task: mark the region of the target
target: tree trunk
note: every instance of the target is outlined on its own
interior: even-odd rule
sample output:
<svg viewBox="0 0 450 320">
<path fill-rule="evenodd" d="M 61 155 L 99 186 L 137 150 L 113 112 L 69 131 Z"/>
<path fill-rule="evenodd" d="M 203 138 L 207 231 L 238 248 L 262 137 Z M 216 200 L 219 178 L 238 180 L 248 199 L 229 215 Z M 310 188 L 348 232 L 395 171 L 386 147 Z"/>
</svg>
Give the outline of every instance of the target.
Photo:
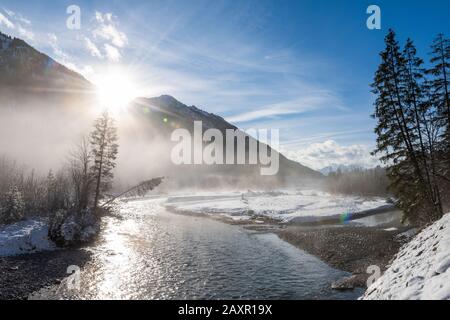
<svg viewBox="0 0 450 320">
<path fill-rule="evenodd" d="M 105 133 L 107 124 L 105 122 L 101 145 L 100 151 L 100 155 L 99 166 L 97 175 L 96 180 L 96 187 L 94 203 L 94 213 L 96 213 L 98 205 L 100 191 L 101 179 L 103 167 L 104 148 L 105 146 Z"/>
</svg>

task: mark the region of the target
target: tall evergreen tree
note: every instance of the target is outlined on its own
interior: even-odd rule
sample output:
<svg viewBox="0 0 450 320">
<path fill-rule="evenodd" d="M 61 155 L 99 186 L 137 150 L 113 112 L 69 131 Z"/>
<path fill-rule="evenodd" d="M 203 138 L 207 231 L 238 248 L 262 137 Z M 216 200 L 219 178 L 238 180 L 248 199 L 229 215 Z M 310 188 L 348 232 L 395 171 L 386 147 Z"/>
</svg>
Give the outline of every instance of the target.
<svg viewBox="0 0 450 320">
<path fill-rule="evenodd" d="M 435 141 L 432 140 L 430 133 L 432 123 L 427 123 L 427 120 L 432 119 L 436 113 L 432 103 L 427 100 L 427 86 L 425 76 L 425 68 L 423 67 L 424 61 L 418 57 L 416 49 L 411 39 L 407 39 L 403 52 L 403 57 L 406 66 L 403 79 L 405 92 L 404 95 L 408 113 L 408 119 L 411 119 L 414 133 L 418 141 L 413 141 L 417 160 L 423 173 L 429 195 L 434 206 L 437 215 L 441 216 L 443 212 L 440 191 L 438 185 L 436 173 L 435 150 Z"/>
<path fill-rule="evenodd" d="M 432 50 L 430 62 L 433 66 L 426 72 L 433 76 L 432 80 L 429 82 L 432 100 L 434 105 L 437 107 L 439 116 L 440 123 L 443 129 L 443 143 L 444 141 L 443 149 L 445 149 L 447 153 L 447 158 L 449 158 L 450 148 L 450 39 L 446 39 L 443 34 L 439 34 L 431 46 Z"/>
<path fill-rule="evenodd" d="M 101 192 L 103 192 L 110 189 L 113 177 L 113 170 L 116 165 L 115 161 L 117 157 L 118 150 L 117 137 L 117 129 L 114 120 L 107 110 L 95 121 L 94 129 L 91 135 L 91 144 L 94 163 L 91 169 L 95 182 L 94 207 L 94 211 L 97 209 L 99 200 L 101 196 Z"/>
<path fill-rule="evenodd" d="M 386 47 L 380 54 L 382 61 L 375 75 L 375 79 L 372 85 L 373 91 L 377 96 L 375 103 L 375 112 L 373 116 L 378 121 L 375 130 L 377 136 L 377 146 L 375 153 L 381 154 L 381 160 L 388 165 L 388 174 L 391 180 L 391 186 L 397 197 L 406 217 L 413 221 L 417 219 L 420 212 L 432 211 L 427 218 L 432 220 L 439 210 L 436 205 L 427 162 L 427 153 L 423 136 L 422 117 L 425 111 L 426 105 L 422 103 L 422 96 L 420 79 L 423 73 L 421 67 L 422 61 L 415 56 L 415 49 L 410 40 L 403 52 L 395 38 L 395 31 L 390 30 L 385 39 Z"/>
</svg>

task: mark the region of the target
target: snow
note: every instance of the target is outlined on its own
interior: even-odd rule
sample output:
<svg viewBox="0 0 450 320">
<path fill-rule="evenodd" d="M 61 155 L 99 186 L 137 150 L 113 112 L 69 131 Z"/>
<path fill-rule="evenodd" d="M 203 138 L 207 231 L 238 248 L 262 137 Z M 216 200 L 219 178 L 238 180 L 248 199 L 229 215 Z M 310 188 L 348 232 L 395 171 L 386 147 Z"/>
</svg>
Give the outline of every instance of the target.
<svg viewBox="0 0 450 320">
<path fill-rule="evenodd" d="M 305 219 L 313 217 L 328 217 L 361 212 L 382 207 L 388 205 L 385 199 L 379 198 L 365 198 L 354 196 L 336 196 L 324 192 L 312 190 L 298 191 L 260 192 L 248 192 L 242 193 L 236 192 L 232 193 L 212 194 L 205 194 L 169 197 L 165 206 L 177 212 L 197 214 L 217 215 L 221 215 L 234 220 L 243 220 L 253 218 L 268 218 L 277 220 L 281 222 L 288 222 L 294 219 Z"/>
<path fill-rule="evenodd" d="M 48 220 L 40 218 L 36 218 L 34 219 L 30 219 L 12 224 L 8 225 L 0 225 L 0 257 L 6 256 L 10 256 L 46 250 L 55 250 L 55 245 L 48 238 Z"/>
<path fill-rule="evenodd" d="M 417 235 L 401 249 L 385 274 L 369 287 L 361 299 L 418 300 L 450 300 L 450 212 L 440 220 L 425 229 Z"/>
</svg>

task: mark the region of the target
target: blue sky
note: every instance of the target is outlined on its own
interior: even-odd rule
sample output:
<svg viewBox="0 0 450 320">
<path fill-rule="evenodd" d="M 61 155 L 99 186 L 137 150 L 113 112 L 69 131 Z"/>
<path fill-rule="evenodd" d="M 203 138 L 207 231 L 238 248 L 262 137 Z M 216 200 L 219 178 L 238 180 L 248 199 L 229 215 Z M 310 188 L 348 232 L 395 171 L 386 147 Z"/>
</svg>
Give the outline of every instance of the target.
<svg viewBox="0 0 450 320">
<path fill-rule="evenodd" d="M 373 98 L 369 87 L 379 60 L 378 54 L 383 48 L 383 39 L 389 27 L 395 29 L 401 42 L 411 36 L 424 58 L 429 51 L 429 45 L 437 33 L 450 31 L 450 1 L 437 0 L 419 1 L 368 1 L 360 0 L 332 1 L 303 0 L 289 1 L 243 0 L 215 1 L 158 1 L 146 0 L 124 1 L 20 1 L 0 0 L 0 30 L 24 39 L 37 48 L 92 80 L 109 68 L 118 68 L 130 75 L 140 95 L 151 96 L 169 94 L 186 103 L 220 115 L 242 128 L 279 128 L 282 150 L 290 157 L 315 168 L 333 164 L 360 164 L 371 165 L 375 163 L 369 155 L 375 140 L 373 129 L 375 122 L 371 118 Z M 366 9 L 371 3 L 381 7 L 382 30 L 370 30 L 366 28 Z M 66 8 L 74 3 L 81 8 L 81 30 L 66 29 Z"/>
</svg>

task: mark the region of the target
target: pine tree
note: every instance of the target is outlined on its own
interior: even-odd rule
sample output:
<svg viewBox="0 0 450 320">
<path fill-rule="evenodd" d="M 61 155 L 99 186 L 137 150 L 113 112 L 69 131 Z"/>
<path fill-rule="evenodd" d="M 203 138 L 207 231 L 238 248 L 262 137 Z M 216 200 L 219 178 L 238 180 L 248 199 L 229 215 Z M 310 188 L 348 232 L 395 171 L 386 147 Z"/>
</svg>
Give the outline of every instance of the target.
<svg viewBox="0 0 450 320">
<path fill-rule="evenodd" d="M 105 111 L 95 122 L 90 142 L 91 144 L 94 163 L 91 169 L 92 174 L 95 180 L 94 211 L 97 209 L 101 193 L 110 189 L 113 177 L 113 170 L 116 165 L 115 161 L 117 157 L 118 150 L 117 137 L 117 129 L 115 126 L 114 120 L 111 116 L 108 111 Z"/>
<path fill-rule="evenodd" d="M 419 80 L 422 75 L 421 67 L 422 61 L 415 57 L 415 49 L 410 40 L 402 53 L 393 31 L 391 29 L 385 39 L 386 49 L 380 53 L 382 61 L 375 75 L 372 92 L 377 95 L 373 117 L 377 119 L 377 125 L 375 129 L 377 136 L 377 147 L 374 153 L 381 154 L 381 160 L 388 165 L 388 175 L 391 181 L 391 187 L 398 199 L 400 206 L 409 220 L 418 220 L 418 216 L 423 212 L 431 211 L 430 217 L 435 215 L 436 208 L 433 193 L 433 188 L 430 183 L 429 170 L 423 135 L 422 116 L 425 106 L 422 102 L 422 90 Z"/>
<path fill-rule="evenodd" d="M 407 119 L 412 119 L 412 125 L 417 141 L 413 141 L 417 159 L 424 176 L 424 180 L 427 186 L 428 193 L 435 208 L 434 210 L 439 218 L 443 212 L 440 192 L 437 181 L 437 176 L 435 156 L 436 142 L 431 138 L 432 124 L 426 121 L 432 119 L 436 114 L 432 103 L 428 100 L 427 89 L 428 89 L 425 77 L 425 68 L 423 67 L 424 61 L 418 57 L 416 49 L 411 39 L 408 39 L 403 50 L 403 56 L 406 66 L 404 74 L 405 102 L 409 114 Z"/>
<path fill-rule="evenodd" d="M 448 153 L 450 146 L 450 39 L 446 39 L 443 34 L 439 34 L 431 46 L 432 50 L 430 62 L 433 66 L 426 72 L 434 77 L 430 82 L 431 95 L 434 103 L 438 109 L 441 122 L 444 129 L 445 147 Z"/>
<path fill-rule="evenodd" d="M 426 73 L 433 77 L 428 83 L 429 93 L 431 102 L 436 109 L 436 114 L 435 121 L 440 129 L 437 132 L 437 139 L 439 142 L 439 154 L 436 156 L 438 165 L 438 175 L 444 188 L 447 188 L 450 181 L 450 93 L 450 40 L 445 38 L 443 34 L 439 34 L 432 44 L 432 49 L 430 62 L 432 66 Z"/>
</svg>

